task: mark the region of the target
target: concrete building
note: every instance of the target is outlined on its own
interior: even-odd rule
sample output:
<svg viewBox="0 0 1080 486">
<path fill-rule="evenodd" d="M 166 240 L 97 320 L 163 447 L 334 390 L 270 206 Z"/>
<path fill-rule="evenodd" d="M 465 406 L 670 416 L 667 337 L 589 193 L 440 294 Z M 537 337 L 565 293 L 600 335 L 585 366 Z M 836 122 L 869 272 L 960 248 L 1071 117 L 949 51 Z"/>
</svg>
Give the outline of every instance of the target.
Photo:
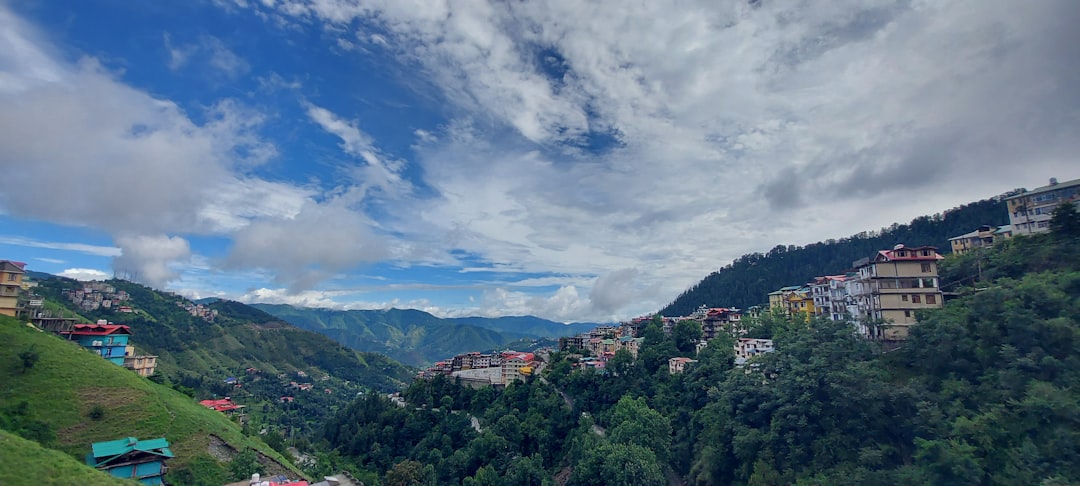
<svg viewBox="0 0 1080 486">
<path fill-rule="evenodd" d="M 941 307 L 943 302 L 938 280 L 937 262 L 943 258 L 933 246 L 909 247 L 899 244 L 892 249 L 880 251 L 874 257 L 853 262 L 858 271 L 855 284 L 851 291 L 856 304 L 856 319 L 860 333 L 872 339 L 887 341 L 901 341 L 907 338 L 909 327 L 917 322 L 915 314 L 918 310 Z M 878 321 L 881 325 L 867 326 L 867 321 Z"/>
<path fill-rule="evenodd" d="M 737 361 L 739 359 L 745 360 L 763 353 L 773 352 L 775 350 L 773 340 L 769 339 L 743 338 L 739 338 L 734 345 L 734 349 Z"/>
<path fill-rule="evenodd" d="M 1080 179 L 1060 183 L 1056 178 L 1051 178 L 1048 185 L 1040 187 L 1030 191 L 1023 191 L 1006 199 L 1013 235 L 1038 233 L 1049 231 L 1049 222 L 1056 207 L 1063 202 L 1068 201 L 1075 203 L 1080 199 Z"/>
<path fill-rule="evenodd" d="M 997 228 L 987 225 L 982 225 L 974 231 L 958 236 L 949 239 L 951 250 L 953 254 L 962 255 L 975 249 L 992 246 L 995 241 L 995 235 Z"/>
<path fill-rule="evenodd" d="M 674 357 L 669 359 L 669 373 L 674 374 L 683 372 L 688 364 L 697 362 L 697 360 L 685 357 Z"/>
<path fill-rule="evenodd" d="M 16 317 L 19 306 L 19 296 L 23 281 L 25 264 L 6 260 L 0 260 L 0 315 L 12 317 Z"/>
</svg>

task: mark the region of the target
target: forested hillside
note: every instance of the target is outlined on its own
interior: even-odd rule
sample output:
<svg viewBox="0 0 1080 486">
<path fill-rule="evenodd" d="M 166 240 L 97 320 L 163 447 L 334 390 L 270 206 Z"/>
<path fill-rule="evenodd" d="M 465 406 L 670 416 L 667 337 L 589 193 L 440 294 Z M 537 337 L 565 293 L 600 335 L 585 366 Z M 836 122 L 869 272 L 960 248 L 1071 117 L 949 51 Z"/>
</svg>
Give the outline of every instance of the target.
<svg viewBox="0 0 1080 486">
<path fill-rule="evenodd" d="M 1080 216 L 1072 226 L 1059 224 L 1055 233 L 1015 239 L 974 256 L 945 260 L 944 275 L 973 276 L 944 308 L 923 312 L 907 343 L 888 354 L 853 332 L 850 324 L 821 320 L 793 322 L 771 314 L 761 326 L 775 341 L 776 351 L 756 357 L 745 368 L 734 368 L 731 341 L 715 338 L 684 374 L 668 374 L 667 358 L 693 355 L 692 324 L 668 338 L 653 322 L 644 331 L 645 342 L 636 360 L 623 350 L 608 364 L 606 373 L 574 369 L 575 355 L 553 354 L 541 377 L 508 386 L 505 391 L 463 388 L 444 378 L 415 382 L 404 395 L 408 404 L 402 408 L 380 396 L 365 396 L 328 423 L 324 436 L 338 462 L 384 484 L 552 485 L 783 484 L 1077 484 L 1080 480 L 1080 246 Z"/>
<path fill-rule="evenodd" d="M 842 273 L 851 267 L 855 260 L 871 256 L 879 250 L 891 248 L 899 242 L 909 246 L 930 245 L 938 247 L 943 254 L 949 251 L 949 238 L 970 232 L 982 225 L 1002 225 L 1008 223 L 1008 214 L 1003 200 L 993 199 L 968 204 L 936 215 L 919 217 L 904 225 L 898 224 L 872 232 L 864 232 L 836 240 L 829 240 L 804 246 L 778 245 L 768 252 L 747 254 L 711 274 L 683 293 L 660 311 L 661 316 L 687 316 L 700 306 L 745 308 L 765 303 L 768 293 L 784 286 L 804 284 L 816 276 Z"/>
<path fill-rule="evenodd" d="M 292 307 L 287 305 L 255 304 L 253 306 L 301 328 L 321 333 L 356 350 L 381 353 L 403 363 L 416 366 L 425 366 L 435 361 L 465 352 L 501 349 L 518 340 L 559 337 L 578 334 L 596 325 L 580 323 L 567 325 L 531 316 L 511 316 L 496 318 L 469 317 L 463 318 L 439 318 L 423 311 L 408 309 L 368 310 L 342 310 Z"/>
</svg>

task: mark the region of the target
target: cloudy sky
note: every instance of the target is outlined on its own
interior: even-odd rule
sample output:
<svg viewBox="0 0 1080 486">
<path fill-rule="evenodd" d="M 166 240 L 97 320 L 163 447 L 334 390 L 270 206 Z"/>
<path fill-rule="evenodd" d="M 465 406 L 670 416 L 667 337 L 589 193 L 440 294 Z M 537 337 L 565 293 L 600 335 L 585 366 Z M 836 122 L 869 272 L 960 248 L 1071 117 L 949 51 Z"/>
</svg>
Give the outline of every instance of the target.
<svg viewBox="0 0 1080 486">
<path fill-rule="evenodd" d="M 1069 0 L 624 1 L 194 0 L 177 2 L 109 0 L 0 0 L 0 258 L 25 261 L 31 269 L 86 278 L 118 275 L 190 295 L 349 308 L 412 307 L 444 315 L 531 314 L 562 321 L 617 319 L 654 311 L 714 269 L 745 253 L 857 233 L 1048 180 L 1080 178 L 1080 2 Z"/>
</svg>

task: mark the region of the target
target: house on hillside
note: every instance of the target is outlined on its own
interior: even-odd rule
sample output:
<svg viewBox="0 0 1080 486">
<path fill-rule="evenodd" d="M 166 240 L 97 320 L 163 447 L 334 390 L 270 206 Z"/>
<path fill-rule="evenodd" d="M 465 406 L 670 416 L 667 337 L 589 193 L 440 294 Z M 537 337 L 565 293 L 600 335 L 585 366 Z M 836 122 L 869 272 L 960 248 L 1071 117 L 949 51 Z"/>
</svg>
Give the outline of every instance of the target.
<svg viewBox="0 0 1080 486">
<path fill-rule="evenodd" d="M 231 397 L 226 397 L 222 399 L 204 400 L 198 402 L 202 405 L 213 410 L 229 414 L 238 413 L 242 414 L 245 406 L 236 404 L 231 400 Z"/>
<path fill-rule="evenodd" d="M 18 299 L 22 285 L 25 264 L 20 262 L 15 262 L 7 260 L 0 260 L 0 315 L 16 317 L 18 308 Z"/>
<path fill-rule="evenodd" d="M 72 330 L 63 333 L 69 339 L 75 341 L 80 345 L 98 354 L 105 359 L 119 366 L 123 366 L 131 333 L 128 325 L 109 324 L 105 321 L 98 321 L 98 324 L 80 324 L 74 325 Z"/>
<path fill-rule="evenodd" d="M 697 362 L 698 361 L 687 357 L 673 357 L 669 359 L 669 373 L 672 374 L 682 373 L 686 368 L 688 364 Z"/>
<path fill-rule="evenodd" d="M 997 231 L 1001 227 L 993 227 L 988 225 L 984 225 L 971 232 L 955 237 L 949 238 L 951 249 L 953 254 L 960 255 L 967 253 L 975 249 L 992 246 L 994 244 Z"/>
<path fill-rule="evenodd" d="M 163 477 L 167 471 L 166 460 L 174 456 L 165 437 L 141 441 L 133 437 L 129 437 L 112 441 L 100 442 L 92 444 L 92 452 L 86 458 L 86 463 L 92 467 L 104 471 L 117 478 L 134 479 L 146 485 L 163 485 Z"/>
</svg>

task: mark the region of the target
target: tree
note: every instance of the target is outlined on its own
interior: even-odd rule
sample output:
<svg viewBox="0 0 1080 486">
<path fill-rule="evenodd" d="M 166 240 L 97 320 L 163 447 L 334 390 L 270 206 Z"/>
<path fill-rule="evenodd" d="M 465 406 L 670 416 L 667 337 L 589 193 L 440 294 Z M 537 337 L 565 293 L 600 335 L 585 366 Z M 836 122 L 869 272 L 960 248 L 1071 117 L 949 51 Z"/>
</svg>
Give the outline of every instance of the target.
<svg viewBox="0 0 1080 486">
<path fill-rule="evenodd" d="M 40 357 L 35 347 L 31 345 L 18 354 L 20 369 L 21 373 L 25 373 L 31 369 L 36 364 Z"/>
<path fill-rule="evenodd" d="M 234 455 L 229 464 L 229 472 L 232 480 L 243 480 L 251 477 L 251 475 L 260 471 L 260 467 L 256 453 L 252 449 L 248 448 Z"/>
<path fill-rule="evenodd" d="M 697 343 L 700 341 L 702 334 L 702 327 L 700 322 L 693 320 L 685 319 L 677 323 L 673 329 L 672 335 L 676 348 L 683 353 L 691 353 L 695 352 Z"/>
<path fill-rule="evenodd" d="M 1053 212 L 1050 222 L 1050 229 L 1055 233 L 1064 236 L 1080 236 L 1080 215 L 1074 203 L 1070 201 L 1062 202 Z"/>
<path fill-rule="evenodd" d="M 387 472 L 383 482 L 387 486 L 433 486 L 437 483 L 433 466 L 429 465 L 425 465 L 419 462 L 411 460 L 405 460 L 396 464 Z"/>
</svg>

